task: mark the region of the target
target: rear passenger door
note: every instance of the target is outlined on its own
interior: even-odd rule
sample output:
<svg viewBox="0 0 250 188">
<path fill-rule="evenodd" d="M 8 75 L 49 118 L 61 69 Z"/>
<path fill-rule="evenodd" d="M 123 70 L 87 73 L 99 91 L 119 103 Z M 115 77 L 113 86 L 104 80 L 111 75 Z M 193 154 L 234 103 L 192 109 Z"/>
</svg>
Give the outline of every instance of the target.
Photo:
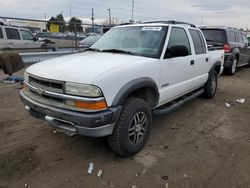
<svg viewBox="0 0 250 188">
<path fill-rule="evenodd" d="M 247 54 L 248 50 L 248 46 L 244 44 L 243 37 L 241 32 L 236 32 L 236 35 L 239 43 L 239 47 L 240 53 L 239 60 L 238 64 L 239 66 L 244 65 L 247 63 L 248 63 L 249 57 L 248 52 Z"/>
<path fill-rule="evenodd" d="M 189 29 L 189 32 L 191 36 L 193 45 L 193 54 L 195 54 L 194 59 L 194 70 L 193 72 L 195 77 L 199 78 L 203 84 L 204 83 L 206 79 L 207 81 L 208 73 L 209 69 L 211 65 L 210 64 L 211 60 L 208 54 L 207 49 L 205 44 L 205 40 L 203 36 L 199 30 L 193 29 Z"/>
<path fill-rule="evenodd" d="M 250 42 L 245 35 L 243 35 L 243 39 L 245 47 L 244 52 L 243 52 L 246 56 L 246 60 L 249 64 L 250 62 Z"/>
<path fill-rule="evenodd" d="M 16 49 L 20 48 L 24 48 L 24 45 L 21 39 L 18 29 L 14 28 L 12 28 L 6 27 L 5 30 L 6 34 L 6 38 L 8 43 L 9 48 L 15 48 L 13 49 L 18 48 Z"/>
</svg>

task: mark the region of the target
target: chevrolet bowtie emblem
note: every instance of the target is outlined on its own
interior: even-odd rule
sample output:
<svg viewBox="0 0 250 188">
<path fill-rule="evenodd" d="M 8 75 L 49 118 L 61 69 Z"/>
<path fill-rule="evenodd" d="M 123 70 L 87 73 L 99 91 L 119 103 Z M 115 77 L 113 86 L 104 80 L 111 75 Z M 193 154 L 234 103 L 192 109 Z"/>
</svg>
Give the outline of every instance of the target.
<svg viewBox="0 0 250 188">
<path fill-rule="evenodd" d="M 39 88 L 36 90 L 39 95 L 43 95 L 45 91 L 43 89 Z"/>
</svg>

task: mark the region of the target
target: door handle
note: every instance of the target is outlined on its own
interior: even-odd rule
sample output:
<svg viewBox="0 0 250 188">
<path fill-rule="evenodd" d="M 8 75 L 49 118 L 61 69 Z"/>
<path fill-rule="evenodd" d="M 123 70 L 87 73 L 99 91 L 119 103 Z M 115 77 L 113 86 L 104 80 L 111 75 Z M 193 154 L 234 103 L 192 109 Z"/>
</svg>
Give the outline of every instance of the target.
<svg viewBox="0 0 250 188">
<path fill-rule="evenodd" d="M 194 59 L 193 61 L 192 59 L 190 62 L 190 65 L 194 65 L 195 63 Z"/>
</svg>

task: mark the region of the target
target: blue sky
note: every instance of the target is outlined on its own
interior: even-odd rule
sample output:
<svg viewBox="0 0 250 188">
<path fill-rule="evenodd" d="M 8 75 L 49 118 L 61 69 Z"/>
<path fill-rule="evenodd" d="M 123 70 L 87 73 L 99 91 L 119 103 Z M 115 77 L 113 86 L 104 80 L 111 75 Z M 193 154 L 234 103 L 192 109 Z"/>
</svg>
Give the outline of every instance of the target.
<svg viewBox="0 0 250 188">
<path fill-rule="evenodd" d="M 163 20 L 167 20 L 172 19 L 190 22 L 199 26 L 202 25 L 222 25 L 243 28 L 250 28 L 250 0 L 240 0 L 236 1 L 228 0 L 222 0 L 218 1 L 212 0 L 184 0 L 180 1 L 176 0 L 134 0 L 135 4 L 134 15 L 134 19 L 138 21 Z M 120 0 L 55 0 L 51 1 L 43 0 L 0 0 L 0 16 L 40 19 L 44 19 L 45 12 L 48 18 L 62 12 L 65 18 L 69 17 L 70 13 L 70 6 L 71 4 L 72 16 L 90 19 L 91 15 L 91 8 L 94 8 L 95 18 L 100 19 L 104 19 L 108 18 L 108 13 L 107 9 L 111 9 L 112 17 L 121 19 L 127 21 L 131 19 L 132 0 L 124 1 Z"/>
</svg>

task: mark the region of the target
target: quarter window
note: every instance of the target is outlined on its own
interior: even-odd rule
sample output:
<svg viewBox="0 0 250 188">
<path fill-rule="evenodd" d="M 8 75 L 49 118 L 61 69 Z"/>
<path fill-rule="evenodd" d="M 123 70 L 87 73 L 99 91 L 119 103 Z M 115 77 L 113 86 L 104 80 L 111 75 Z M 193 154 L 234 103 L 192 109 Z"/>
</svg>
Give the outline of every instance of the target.
<svg viewBox="0 0 250 188">
<path fill-rule="evenodd" d="M 0 28 L 0 39 L 3 39 L 3 35 L 2 28 Z"/>
<path fill-rule="evenodd" d="M 203 39 L 200 33 L 196 30 L 189 30 L 192 38 L 193 44 L 194 42 L 195 53 L 198 54 L 202 54 L 206 53 L 206 50 Z"/>
<path fill-rule="evenodd" d="M 34 40 L 34 38 L 32 34 L 31 33 L 31 32 L 25 30 L 21 30 L 21 34 L 23 38 L 23 40 Z"/>
<path fill-rule="evenodd" d="M 9 28 L 5 28 L 6 33 L 7 37 L 7 39 L 20 39 L 20 37 L 19 33 L 17 29 Z"/>
<path fill-rule="evenodd" d="M 189 54 L 190 56 L 191 52 L 189 40 L 187 35 L 184 29 L 182 28 L 173 27 L 171 31 L 171 33 L 168 45 L 167 51 L 172 47 L 177 45 L 181 45 L 186 46 L 189 52 Z M 164 58 L 168 58 L 167 52 Z"/>
</svg>

